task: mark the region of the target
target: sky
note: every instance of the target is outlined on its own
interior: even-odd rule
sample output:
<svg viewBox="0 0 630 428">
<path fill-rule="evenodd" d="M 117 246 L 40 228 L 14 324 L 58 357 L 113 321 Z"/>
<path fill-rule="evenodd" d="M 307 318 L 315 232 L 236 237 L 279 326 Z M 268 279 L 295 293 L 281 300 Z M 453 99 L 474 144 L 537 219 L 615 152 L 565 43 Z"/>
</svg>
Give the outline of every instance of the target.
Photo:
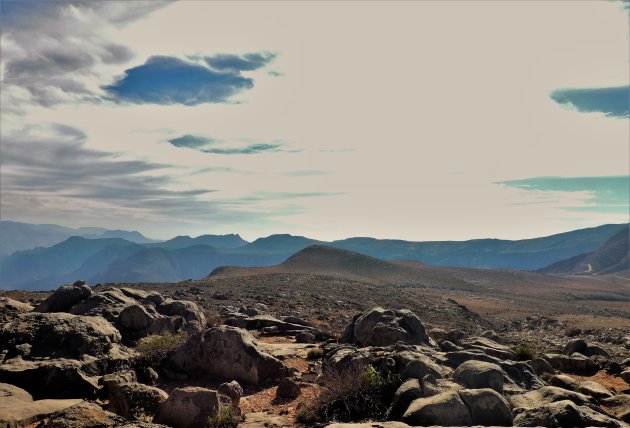
<svg viewBox="0 0 630 428">
<path fill-rule="evenodd" d="M 488 237 L 520 239 L 629 220 L 630 156 L 630 3 L 613 1 L 486 2 L 482 1 L 323 2 L 113 1 L 1 1 L 0 217 L 4 220 L 137 230 L 153 238 L 187 235 L 240 233 L 246 240 L 281 232 L 327 240 L 358 236 L 415 240 L 459 240 Z"/>
</svg>

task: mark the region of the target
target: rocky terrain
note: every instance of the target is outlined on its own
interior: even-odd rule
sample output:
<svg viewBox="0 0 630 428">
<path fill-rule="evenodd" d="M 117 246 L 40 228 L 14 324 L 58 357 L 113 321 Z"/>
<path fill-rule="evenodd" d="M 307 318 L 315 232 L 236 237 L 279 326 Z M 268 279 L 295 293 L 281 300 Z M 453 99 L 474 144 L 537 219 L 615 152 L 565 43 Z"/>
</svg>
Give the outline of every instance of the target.
<svg viewBox="0 0 630 428">
<path fill-rule="evenodd" d="M 317 246 L 305 249 L 279 266 L 260 268 L 220 268 L 207 278 L 171 284 L 100 284 L 92 287 L 80 281 L 52 292 L 4 291 L 0 297 L 0 427 L 137 427 L 392 426 L 627 426 L 630 421 L 630 323 L 628 282 L 616 276 L 553 276 L 536 273 L 432 267 L 414 262 L 390 262 L 340 250 Z"/>
</svg>

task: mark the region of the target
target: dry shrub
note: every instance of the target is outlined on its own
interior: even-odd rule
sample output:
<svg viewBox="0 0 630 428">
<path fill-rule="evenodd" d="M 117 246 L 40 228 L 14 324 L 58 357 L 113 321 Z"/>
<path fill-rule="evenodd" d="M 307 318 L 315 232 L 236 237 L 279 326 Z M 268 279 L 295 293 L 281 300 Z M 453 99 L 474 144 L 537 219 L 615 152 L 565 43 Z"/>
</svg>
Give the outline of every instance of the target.
<svg viewBox="0 0 630 428">
<path fill-rule="evenodd" d="M 307 360 L 317 360 L 322 358 L 323 356 L 323 351 L 320 347 L 309 350 L 307 354 Z"/>
<path fill-rule="evenodd" d="M 513 350 L 515 351 L 516 357 L 519 361 L 524 361 L 533 359 L 535 356 L 535 351 L 527 344 L 522 344 Z"/>
<path fill-rule="evenodd" d="M 228 406 L 220 406 L 216 415 L 209 417 L 207 423 L 207 428 L 235 428 L 238 426 L 242 419 L 232 407 Z"/>
<path fill-rule="evenodd" d="M 304 424 L 312 424 L 320 422 L 355 422 L 363 420 L 383 420 L 394 392 L 399 383 L 397 378 L 393 376 L 384 377 L 370 365 L 358 365 L 341 370 L 336 370 L 326 373 L 321 383 L 321 388 L 317 398 L 298 409 L 297 421 Z"/>
<path fill-rule="evenodd" d="M 212 327 L 217 326 L 222 324 L 222 320 L 220 316 L 216 310 L 210 309 L 208 309 L 204 311 L 204 315 L 206 320 L 206 326 L 208 327 Z"/>
<path fill-rule="evenodd" d="M 160 335 L 153 335 L 145 337 L 141 340 L 136 348 L 139 354 L 135 359 L 135 365 L 138 367 L 157 367 L 182 345 L 188 337 L 187 333 L 181 332 L 176 334 Z"/>
</svg>

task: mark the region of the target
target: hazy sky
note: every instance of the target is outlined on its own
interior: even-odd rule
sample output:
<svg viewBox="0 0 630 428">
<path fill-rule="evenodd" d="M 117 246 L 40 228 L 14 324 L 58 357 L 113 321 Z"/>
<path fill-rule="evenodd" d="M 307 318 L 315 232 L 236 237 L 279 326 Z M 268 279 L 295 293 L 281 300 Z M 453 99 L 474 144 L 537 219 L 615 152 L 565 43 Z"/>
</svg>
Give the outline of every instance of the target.
<svg viewBox="0 0 630 428">
<path fill-rule="evenodd" d="M 38 2 L 1 0 L 2 14 L 1 215 L 3 220 L 140 230 L 150 237 L 165 238 L 176 234 L 237 233 L 248 239 L 275 233 L 299 234 L 326 240 L 354 236 L 419 240 L 532 237 L 611 222 L 627 222 L 630 164 L 629 3 L 600 1 L 324 2 L 106 1 Z"/>
</svg>

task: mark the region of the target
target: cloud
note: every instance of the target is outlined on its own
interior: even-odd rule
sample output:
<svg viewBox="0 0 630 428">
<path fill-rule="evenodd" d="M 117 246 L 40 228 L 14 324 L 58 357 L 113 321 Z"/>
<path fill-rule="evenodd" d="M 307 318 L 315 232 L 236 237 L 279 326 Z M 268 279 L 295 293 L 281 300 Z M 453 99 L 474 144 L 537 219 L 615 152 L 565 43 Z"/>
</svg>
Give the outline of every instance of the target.
<svg viewBox="0 0 630 428">
<path fill-rule="evenodd" d="M 152 56 L 144 64 L 124 71 L 123 77 L 112 85 L 104 86 L 105 90 L 109 92 L 115 100 L 136 103 L 161 104 L 165 105 L 180 104 L 192 106 L 204 103 L 228 103 L 231 97 L 245 90 L 253 88 L 253 80 L 234 72 L 217 72 L 203 65 L 168 56 Z"/>
<path fill-rule="evenodd" d="M 577 193 L 585 194 L 579 198 L 582 203 L 577 205 L 573 202 L 568 206 L 563 206 L 565 210 L 611 213 L 628 213 L 630 208 L 630 176 L 601 176 L 597 177 L 538 177 L 519 180 L 504 181 L 497 183 L 527 191 L 537 196 L 537 200 L 530 203 L 553 203 L 558 202 L 558 197 L 565 193 Z"/>
<path fill-rule="evenodd" d="M 257 53 L 250 53 L 242 55 L 224 54 L 218 54 L 214 56 L 204 58 L 205 62 L 211 67 L 216 70 L 237 72 L 246 71 L 253 71 L 266 66 L 276 58 L 276 54 L 269 52 L 259 52 Z"/>
<path fill-rule="evenodd" d="M 55 196 L 70 199 L 89 201 L 108 201 L 122 206 L 139 208 L 167 206 L 172 202 L 184 203 L 196 197 L 214 191 L 209 189 L 169 190 L 169 185 L 173 184 L 173 180 L 165 175 L 152 175 L 146 174 L 169 167 L 164 165 L 135 160 L 122 160 L 118 154 L 85 148 L 86 134 L 75 128 L 57 124 L 48 126 L 27 127 L 9 135 L 3 135 L 1 150 L 2 158 L 2 177 L 3 203 L 15 200 L 18 195 L 26 195 L 35 199 Z"/>
<path fill-rule="evenodd" d="M 599 112 L 603 113 L 607 116 L 614 117 L 626 118 L 630 117 L 630 86 L 621 86 L 617 87 L 577 89 L 560 89 L 551 93 L 550 97 L 559 104 L 570 105 L 580 112 Z"/>
<path fill-rule="evenodd" d="M 204 153 L 213 154 L 229 155 L 246 154 L 256 154 L 270 152 L 288 151 L 283 149 L 284 144 L 280 142 L 268 143 L 247 143 L 246 145 L 238 147 L 217 147 L 226 143 L 226 142 L 205 137 L 187 134 L 167 141 L 172 145 L 179 148 L 193 149 Z"/>
<path fill-rule="evenodd" d="M 80 1 L 48 1 L 44 2 L 22 1 L 3 1 L 0 19 L 3 29 L 0 43 L 2 50 L 2 78 L 3 108 L 6 104 L 11 107 L 2 112 L 22 113 L 25 105 L 32 104 L 51 106 L 62 102 L 79 101 L 99 101 L 102 96 L 98 81 L 108 75 L 107 68 L 128 62 L 133 58 L 133 52 L 123 44 L 104 37 L 115 29 L 167 5 L 170 1 L 139 1 L 127 2 L 113 1 L 99 2 L 84 0 Z"/>
<path fill-rule="evenodd" d="M 283 174 L 283 175 L 288 176 L 298 177 L 313 176 L 320 176 L 329 174 L 329 171 L 321 170 L 296 170 L 292 171 L 288 171 L 284 173 Z"/>
</svg>

